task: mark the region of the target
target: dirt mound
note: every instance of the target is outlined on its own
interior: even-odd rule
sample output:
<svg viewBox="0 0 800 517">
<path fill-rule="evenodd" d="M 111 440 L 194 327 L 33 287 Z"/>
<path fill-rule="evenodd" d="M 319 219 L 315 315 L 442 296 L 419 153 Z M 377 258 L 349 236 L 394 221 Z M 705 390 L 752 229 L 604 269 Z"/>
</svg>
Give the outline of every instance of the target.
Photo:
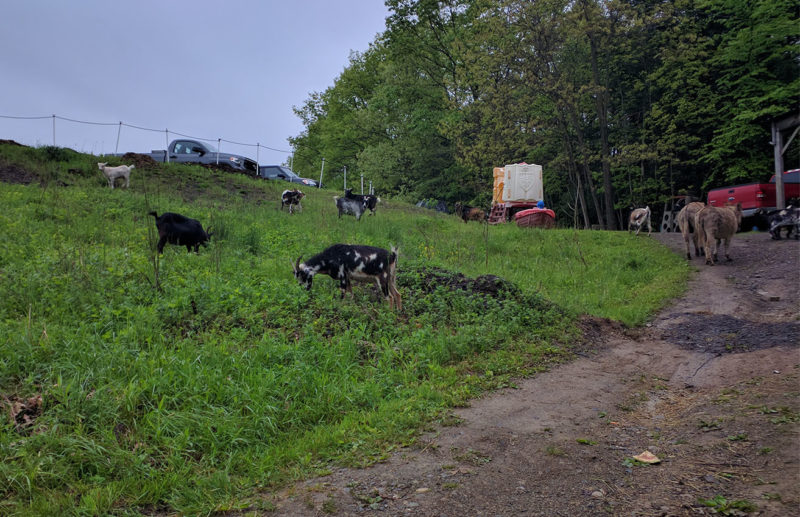
<svg viewBox="0 0 800 517">
<path fill-rule="evenodd" d="M 8 183 L 24 184 L 26 185 L 39 181 L 38 177 L 32 173 L 14 164 L 0 164 L 0 181 Z"/>
<path fill-rule="evenodd" d="M 136 166 L 136 168 L 143 169 L 153 169 L 157 168 L 159 164 L 149 156 L 144 154 L 128 152 L 123 155 L 121 159 L 124 164 L 128 165 L 132 164 Z"/>
<path fill-rule="evenodd" d="M 217 170 L 225 172 L 236 173 L 242 173 L 242 171 L 226 163 L 222 163 L 216 164 L 196 164 L 202 167 L 212 170 Z"/>
<path fill-rule="evenodd" d="M 22 147 L 28 147 L 13 140 L 1 139 L 0 140 L 0 145 L 10 145 Z"/>
<path fill-rule="evenodd" d="M 398 285 L 427 293 L 431 293 L 438 288 L 445 288 L 451 290 L 460 290 L 475 294 L 497 298 L 502 298 L 519 293 L 519 289 L 513 284 L 495 275 L 482 275 L 475 278 L 470 278 L 459 272 L 454 272 L 434 267 L 421 267 L 417 268 L 406 268 L 403 273 L 398 275 Z"/>
</svg>

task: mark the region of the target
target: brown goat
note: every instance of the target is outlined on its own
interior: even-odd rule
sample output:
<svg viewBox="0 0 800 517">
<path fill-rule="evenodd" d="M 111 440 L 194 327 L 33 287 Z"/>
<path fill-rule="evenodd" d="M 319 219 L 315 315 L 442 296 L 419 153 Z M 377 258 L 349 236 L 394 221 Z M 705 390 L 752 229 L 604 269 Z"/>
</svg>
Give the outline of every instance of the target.
<svg viewBox="0 0 800 517">
<path fill-rule="evenodd" d="M 676 220 L 681 230 L 685 244 L 687 260 L 691 260 L 689 240 L 691 235 L 694 244 L 695 256 L 698 257 L 701 255 L 701 249 L 698 243 L 698 234 L 695 228 L 695 220 L 697 213 L 705 207 L 705 204 L 701 202 L 691 202 L 682 208 L 678 214 Z"/>
<path fill-rule="evenodd" d="M 482 222 L 486 220 L 486 212 L 479 208 L 462 205 L 459 201 L 455 205 L 455 212 L 458 216 L 462 218 L 465 223 L 471 220 Z"/>
<path fill-rule="evenodd" d="M 725 251 L 725 256 L 728 261 L 732 260 L 729 254 L 730 240 L 736 232 L 741 224 L 742 214 L 741 204 L 737 204 L 735 207 L 729 206 L 720 207 L 706 206 L 697 213 L 695 220 L 695 227 L 699 244 L 705 249 L 706 265 L 713 265 L 718 259 L 718 251 L 720 240 L 724 241 Z"/>
</svg>

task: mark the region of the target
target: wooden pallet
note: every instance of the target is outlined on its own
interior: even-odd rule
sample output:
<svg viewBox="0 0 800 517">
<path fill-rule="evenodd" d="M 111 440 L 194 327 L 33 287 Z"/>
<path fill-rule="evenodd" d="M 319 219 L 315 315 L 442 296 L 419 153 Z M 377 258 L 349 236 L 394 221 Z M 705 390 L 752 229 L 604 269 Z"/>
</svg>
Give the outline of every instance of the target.
<svg viewBox="0 0 800 517">
<path fill-rule="evenodd" d="M 497 204 L 492 207 L 489 217 L 488 224 L 496 224 L 508 222 L 507 221 L 508 208 L 503 204 Z"/>
</svg>

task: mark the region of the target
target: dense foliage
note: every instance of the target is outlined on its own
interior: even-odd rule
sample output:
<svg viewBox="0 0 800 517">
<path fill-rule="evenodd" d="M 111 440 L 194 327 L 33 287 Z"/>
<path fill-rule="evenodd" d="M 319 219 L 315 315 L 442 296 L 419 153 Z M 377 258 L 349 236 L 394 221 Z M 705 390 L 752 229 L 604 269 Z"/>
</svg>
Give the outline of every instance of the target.
<svg viewBox="0 0 800 517">
<path fill-rule="evenodd" d="M 651 240 L 617 232 L 523 230 L 511 224 L 488 228 L 384 198 L 375 216 L 337 218 L 330 190 L 308 190 L 301 212 L 291 216 L 279 209 L 279 195 L 287 184 L 178 164 L 136 169 L 129 189 L 108 189 L 93 157 L 58 148 L 32 149 L 0 144 L 0 176 L 31 184 L 0 183 L 0 479 L 0 515 L 72 515 L 207 514 L 245 508 L 269 511 L 269 491 L 337 464 L 360 465 L 377 460 L 397 446 L 412 442 L 423 427 L 452 406 L 568 357 L 582 336 L 574 317 L 586 313 L 637 324 L 682 289 L 687 270 L 684 260 Z M 320 277 L 309 294 L 291 276 L 291 262 L 299 255 L 309 256 L 336 241 L 399 247 L 398 286 L 403 298 L 403 312 L 390 311 L 371 286 L 354 287 L 354 296 L 341 301 L 334 281 Z M 212 243 L 197 254 L 172 245 L 159 257 L 151 211 L 178 211 L 213 227 Z"/>
<path fill-rule="evenodd" d="M 379 192 L 403 195 L 412 200 L 431 198 L 489 204 L 493 167 L 524 161 L 545 165 L 545 197 L 561 218 L 582 227 L 595 224 L 618 228 L 629 206 L 657 205 L 677 194 L 701 195 L 711 187 L 768 179 L 773 172 L 770 121 L 796 111 L 800 86 L 799 4 L 790 0 L 671 0 L 667 1 L 575 0 L 386 0 L 390 12 L 385 32 L 364 53 L 353 53 L 350 64 L 332 86 L 296 109 L 307 129 L 293 140 L 296 170 L 319 171 L 323 157 L 330 184 L 340 184 L 345 167 L 351 176 L 365 175 Z M 800 147 L 796 140 L 786 154 L 786 168 L 800 167 Z"/>
</svg>

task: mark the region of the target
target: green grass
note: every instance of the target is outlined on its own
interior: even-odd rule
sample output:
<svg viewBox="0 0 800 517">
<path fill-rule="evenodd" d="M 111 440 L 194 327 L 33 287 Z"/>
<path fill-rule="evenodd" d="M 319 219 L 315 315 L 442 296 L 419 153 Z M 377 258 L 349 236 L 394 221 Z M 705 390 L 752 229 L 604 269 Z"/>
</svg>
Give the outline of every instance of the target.
<svg viewBox="0 0 800 517">
<path fill-rule="evenodd" d="M 0 145 L 0 168 L 13 166 L 34 172 L 41 181 L 30 185 L 0 184 L 0 515 L 136 514 L 156 511 L 202 513 L 263 506 L 263 493 L 296 479 L 326 471 L 330 464 L 365 465 L 384 457 L 397 446 L 412 443 L 426 424 L 481 393 L 565 359 L 581 335 L 574 318 L 585 313 L 638 325 L 683 289 L 687 269 L 683 260 L 649 239 L 629 237 L 627 233 L 521 229 L 511 224 L 485 228 L 385 198 L 375 217 L 337 219 L 331 191 L 308 190 L 303 212 L 292 216 L 279 210 L 279 193 L 287 185 L 178 164 L 132 173 L 130 190 L 109 190 L 95 165 L 99 158 L 54 148 L 31 149 Z M 335 242 L 400 246 L 398 282 L 404 303 L 403 313 L 391 312 L 370 286 L 353 289 L 356 296 L 341 301 L 334 281 L 320 276 L 309 294 L 294 282 L 290 264 L 300 255 L 308 257 Z M 196 255 L 171 245 L 160 258 L 154 254 L 155 231 L 150 211 L 175 211 L 197 218 L 216 232 L 210 246 Z M 514 284 L 495 297 L 428 286 L 425 279 L 433 267 L 473 277 L 492 273 Z M 11 407 L 38 395 L 42 403 L 11 420 Z"/>
</svg>

